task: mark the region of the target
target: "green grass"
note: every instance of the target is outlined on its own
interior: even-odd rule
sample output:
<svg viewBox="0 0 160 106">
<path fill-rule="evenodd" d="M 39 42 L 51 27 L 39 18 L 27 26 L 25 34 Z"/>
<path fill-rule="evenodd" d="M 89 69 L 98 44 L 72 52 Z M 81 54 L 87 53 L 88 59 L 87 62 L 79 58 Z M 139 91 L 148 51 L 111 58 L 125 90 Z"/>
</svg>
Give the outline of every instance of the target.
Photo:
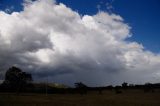
<svg viewBox="0 0 160 106">
<path fill-rule="evenodd" d="M 123 93 L 121 94 L 115 94 L 115 92 L 113 91 L 104 91 L 102 95 L 99 95 L 98 92 L 90 92 L 86 95 L 74 94 L 48 94 L 47 96 L 44 94 L 19 94 L 21 95 L 13 94 L 1 93 L 0 96 L 0 106 L 160 106 L 160 92 L 157 91 L 153 93 L 145 93 L 141 90 L 126 90 L 128 91 L 123 91 Z"/>
</svg>

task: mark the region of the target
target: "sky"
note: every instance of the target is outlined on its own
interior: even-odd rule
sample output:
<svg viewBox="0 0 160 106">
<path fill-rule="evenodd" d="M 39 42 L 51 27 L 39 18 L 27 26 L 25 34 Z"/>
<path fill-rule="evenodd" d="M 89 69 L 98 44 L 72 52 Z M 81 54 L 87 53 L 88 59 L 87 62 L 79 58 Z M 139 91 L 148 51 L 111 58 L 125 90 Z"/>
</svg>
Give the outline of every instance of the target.
<svg viewBox="0 0 160 106">
<path fill-rule="evenodd" d="M 160 57 L 159 53 L 160 43 L 160 23 L 160 16 L 159 12 L 160 8 L 160 0 L 86 0 L 59 0 L 55 1 L 51 0 L 33 0 L 35 1 L 27 0 L 0 0 L 0 58 L 0 75 L 2 79 L 7 68 L 13 65 L 17 66 L 33 74 L 35 80 L 44 81 L 47 77 L 50 81 L 72 85 L 74 82 L 81 81 L 92 86 L 99 86 L 111 84 L 119 84 L 125 81 L 132 83 L 140 83 L 151 82 L 156 83 L 160 81 Z"/>
<path fill-rule="evenodd" d="M 58 3 L 62 2 L 63 3 L 74 10 L 79 12 L 80 14 L 85 15 L 85 14 L 94 15 L 98 10 L 109 11 L 119 14 L 125 19 L 126 23 L 127 23 L 132 26 L 132 31 L 130 32 L 134 35 L 132 37 L 127 40 L 136 41 L 144 45 L 145 49 L 150 50 L 154 52 L 159 53 L 160 52 L 159 47 L 160 49 L 160 41 L 159 43 L 160 37 L 160 29 L 159 31 L 160 25 L 160 12 L 159 14 L 160 6 L 160 1 L 158 0 L 130 0 L 132 1 L 126 0 L 80 0 L 57 0 Z M 14 11 L 22 11 L 23 9 L 23 5 L 22 7 L 23 0 L 0 0 L 0 10 L 7 10 L 9 7 L 11 12 Z"/>
</svg>

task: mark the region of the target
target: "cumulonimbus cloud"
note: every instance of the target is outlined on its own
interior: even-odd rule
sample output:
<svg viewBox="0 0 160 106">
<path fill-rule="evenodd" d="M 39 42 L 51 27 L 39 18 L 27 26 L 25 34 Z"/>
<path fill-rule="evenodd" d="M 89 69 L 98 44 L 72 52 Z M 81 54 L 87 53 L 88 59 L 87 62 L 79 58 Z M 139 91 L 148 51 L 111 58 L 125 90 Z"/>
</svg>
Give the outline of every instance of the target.
<svg viewBox="0 0 160 106">
<path fill-rule="evenodd" d="M 100 11 L 96 14 L 92 16 L 88 15 L 81 15 L 77 12 L 73 11 L 71 8 L 67 7 L 62 3 L 58 4 L 54 1 L 50 0 L 38 0 L 33 2 L 29 1 L 24 4 L 24 10 L 19 12 L 13 12 L 10 14 L 0 11 L 0 65 L 1 73 L 4 73 L 7 68 L 13 65 L 16 65 L 33 74 L 36 80 L 42 80 L 46 77 L 48 77 L 50 81 L 71 84 L 77 81 L 82 81 L 87 84 L 95 86 L 96 85 L 116 84 L 121 83 L 124 81 L 127 81 L 131 83 L 141 83 L 149 81 L 154 82 L 158 82 L 160 74 L 160 55 L 144 50 L 143 45 L 133 42 L 126 41 L 127 37 L 131 37 L 131 28 L 124 20 L 120 15 L 107 13 L 107 12 Z"/>
</svg>

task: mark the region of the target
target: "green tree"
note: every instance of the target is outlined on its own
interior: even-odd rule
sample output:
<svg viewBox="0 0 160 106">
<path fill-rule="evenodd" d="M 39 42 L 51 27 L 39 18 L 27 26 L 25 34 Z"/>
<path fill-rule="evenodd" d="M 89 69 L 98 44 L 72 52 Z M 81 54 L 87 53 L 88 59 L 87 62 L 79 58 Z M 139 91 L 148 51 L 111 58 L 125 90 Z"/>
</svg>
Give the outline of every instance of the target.
<svg viewBox="0 0 160 106">
<path fill-rule="evenodd" d="M 24 72 L 20 69 L 16 67 L 12 67 L 8 69 L 5 75 L 5 81 L 2 83 L 10 89 L 14 90 L 15 91 L 16 90 L 18 92 L 25 89 L 26 86 L 32 82 L 32 78 L 31 74 Z"/>
</svg>

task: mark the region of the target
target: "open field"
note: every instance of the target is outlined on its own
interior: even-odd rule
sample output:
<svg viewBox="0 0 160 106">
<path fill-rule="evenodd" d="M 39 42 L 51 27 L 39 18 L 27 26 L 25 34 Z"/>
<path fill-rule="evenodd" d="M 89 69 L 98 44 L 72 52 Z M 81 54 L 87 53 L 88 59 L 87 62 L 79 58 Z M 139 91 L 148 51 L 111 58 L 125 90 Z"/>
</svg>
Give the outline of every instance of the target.
<svg viewBox="0 0 160 106">
<path fill-rule="evenodd" d="M 103 91 L 103 94 L 98 94 L 98 92 L 90 92 L 86 95 L 74 94 L 48 94 L 47 96 L 44 94 L 22 94 L 16 95 L 18 94 L 13 94 L 1 93 L 0 96 L 0 106 L 160 106 L 160 92 L 148 93 L 144 93 L 143 91 L 139 90 L 126 90 L 128 91 L 123 91 L 123 93 L 119 94 L 115 94 L 115 92 L 113 91 Z"/>
</svg>

